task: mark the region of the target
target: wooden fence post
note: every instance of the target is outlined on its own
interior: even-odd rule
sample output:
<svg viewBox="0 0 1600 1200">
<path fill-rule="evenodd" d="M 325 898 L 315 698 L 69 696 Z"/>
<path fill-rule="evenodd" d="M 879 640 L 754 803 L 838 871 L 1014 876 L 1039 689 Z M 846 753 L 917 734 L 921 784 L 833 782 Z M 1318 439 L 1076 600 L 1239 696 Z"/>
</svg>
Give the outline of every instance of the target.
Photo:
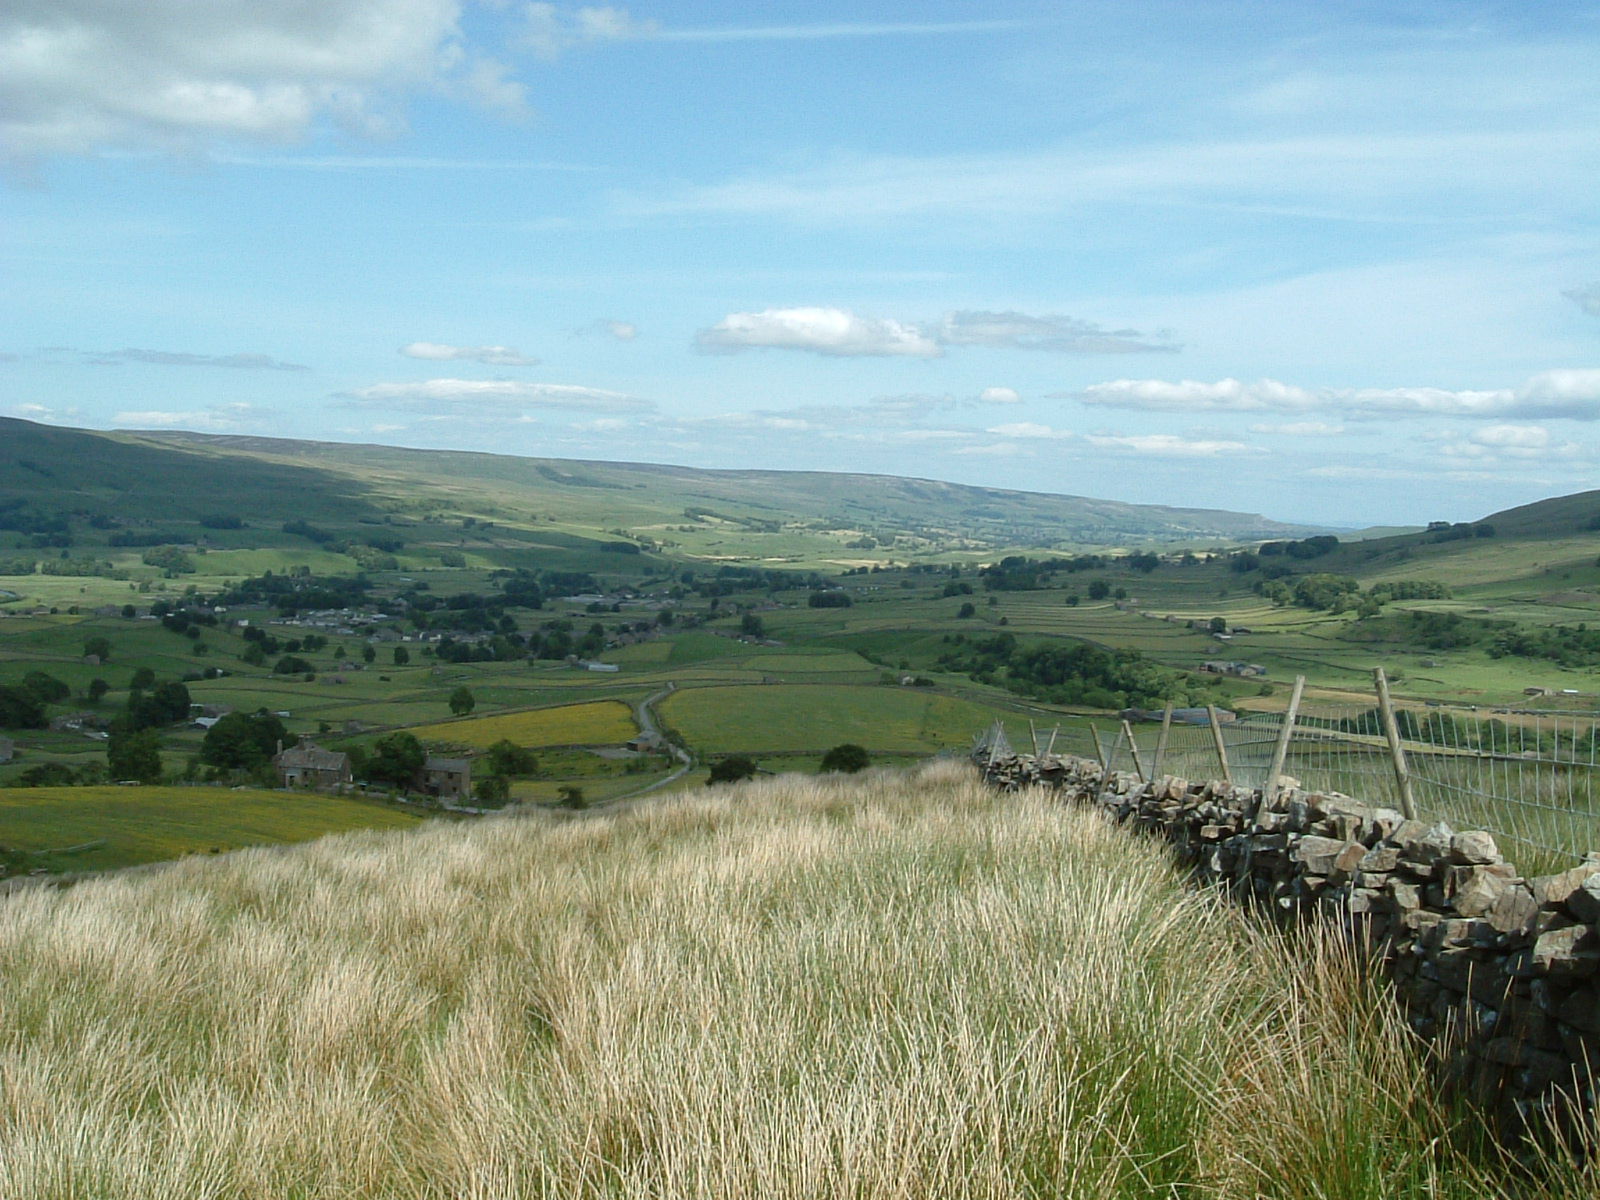
<svg viewBox="0 0 1600 1200">
<path fill-rule="evenodd" d="M 1122 720 L 1122 734 L 1127 738 L 1135 771 L 1142 782 L 1148 782 L 1150 777 L 1146 773 L 1141 762 L 1138 749 L 1129 720 Z"/>
<path fill-rule="evenodd" d="M 1214 704 L 1208 704 L 1207 708 L 1210 726 L 1213 736 L 1223 782 L 1231 784 L 1232 779 L 1225 742 L 1217 710 Z"/>
<path fill-rule="evenodd" d="M 1173 705 L 1170 699 L 1166 705 L 1163 715 L 1162 724 L 1151 768 L 1151 778 L 1160 778 L 1162 763 L 1168 742 L 1172 719 Z"/>
<path fill-rule="evenodd" d="M 1398 788 L 1402 814 L 1409 820 L 1417 820 L 1416 809 L 1407 762 L 1384 669 L 1380 666 L 1374 669 L 1374 674 L 1381 718 L 1389 748 Z"/>
<path fill-rule="evenodd" d="M 1101 738 L 1097 727 L 1090 723 L 1089 728 L 1094 744 L 1096 756 L 1100 763 L 1103 777 L 1109 773 L 1109 765 Z"/>
<path fill-rule="evenodd" d="M 1277 798 L 1280 790 L 1279 783 L 1284 767 L 1305 682 L 1305 676 L 1297 676 L 1286 712 L 1279 733 L 1269 774 L 1262 792 L 1261 811 L 1266 811 Z"/>
</svg>

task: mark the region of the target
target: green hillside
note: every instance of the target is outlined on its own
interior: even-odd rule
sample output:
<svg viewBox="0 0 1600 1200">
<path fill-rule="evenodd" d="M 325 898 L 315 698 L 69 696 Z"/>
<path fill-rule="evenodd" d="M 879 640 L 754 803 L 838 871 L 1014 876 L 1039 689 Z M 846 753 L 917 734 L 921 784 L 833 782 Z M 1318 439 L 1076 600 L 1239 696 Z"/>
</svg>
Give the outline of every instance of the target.
<svg viewBox="0 0 1600 1200">
<path fill-rule="evenodd" d="M 9 420 L 0 425 L 0 504 L 44 516 L 67 514 L 79 521 L 113 516 L 162 527 L 235 510 L 263 529 L 294 519 L 325 522 L 336 531 L 360 524 L 468 517 L 495 522 L 508 537 L 537 527 L 543 543 L 559 545 L 560 536 L 624 537 L 693 557 L 778 559 L 810 562 L 843 556 L 871 562 L 914 554 L 978 553 L 1007 548 L 1066 548 L 1154 542 L 1234 541 L 1303 535 L 1315 531 L 1253 515 L 1205 509 L 1151 506 L 867 474 L 764 471 L 714 471 L 645 463 L 590 462 L 172 432 L 97 434 Z"/>
</svg>

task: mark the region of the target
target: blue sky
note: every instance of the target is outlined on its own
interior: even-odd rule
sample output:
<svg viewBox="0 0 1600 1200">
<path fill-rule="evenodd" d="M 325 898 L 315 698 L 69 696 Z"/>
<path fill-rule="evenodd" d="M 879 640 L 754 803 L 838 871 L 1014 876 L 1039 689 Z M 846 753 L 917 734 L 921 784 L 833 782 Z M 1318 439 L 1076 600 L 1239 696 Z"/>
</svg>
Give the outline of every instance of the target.
<svg viewBox="0 0 1600 1200">
<path fill-rule="evenodd" d="M 1590 3 L 960 3 L 572 6 L 507 0 L 22 0 L 0 11 L 0 413 L 90 428 L 166 428 L 708 466 L 874 471 L 1144 502 L 1223 507 L 1344 525 L 1454 519 L 1600 485 L 1600 16 Z"/>
</svg>

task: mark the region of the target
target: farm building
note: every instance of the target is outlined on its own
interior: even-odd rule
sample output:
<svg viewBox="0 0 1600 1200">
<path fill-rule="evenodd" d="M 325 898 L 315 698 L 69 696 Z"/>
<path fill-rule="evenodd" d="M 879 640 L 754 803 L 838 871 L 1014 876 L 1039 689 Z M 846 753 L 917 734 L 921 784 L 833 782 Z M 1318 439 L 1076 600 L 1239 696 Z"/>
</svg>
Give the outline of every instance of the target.
<svg viewBox="0 0 1600 1200">
<path fill-rule="evenodd" d="M 651 732 L 643 732 L 628 741 L 624 744 L 628 750 L 640 753 L 646 753 L 658 751 L 664 748 L 664 742 L 659 734 Z"/>
<path fill-rule="evenodd" d="M 469 798 L 471 794 L 471 764 L 469 759 L 435 757 L 430 755 L 417 775 L 415 787 L 422 792 L 446 801 L 455 801 Z"/>
<path fill-rule="evenodd" d="M 1243 678 L 1264 677 L 1268 673 L 1264 665 L 1226 660 L 1207 660 L 1201 664 L 1200 670 L 1207 673 Z"/>
<path fill-rule="evenodd" d="M 298 745 L 288 750 L 280 750 L 272 760 L 282 786 L 312 788 L 335 787 L 352 782 L 351 760 L 347 754 L 323 749 L 317 746 L 308 738 L 302 737 Z"/>
</svg>

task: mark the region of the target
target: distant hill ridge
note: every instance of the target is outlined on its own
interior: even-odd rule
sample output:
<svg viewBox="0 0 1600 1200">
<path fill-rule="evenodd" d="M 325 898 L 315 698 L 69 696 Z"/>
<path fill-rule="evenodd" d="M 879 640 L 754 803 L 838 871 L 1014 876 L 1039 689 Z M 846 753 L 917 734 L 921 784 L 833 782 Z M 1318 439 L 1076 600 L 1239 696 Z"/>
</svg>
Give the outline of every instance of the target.
<svg viewBox="0 0 1600 1200">
<path fill-rule="evenodd" d="M 1110 545 L 1217 538 L 1230 541 L 1305 535 L 1316 530 L 1256 515 L 1027 492 L 885 475 L 763 470 L 712 470 L 660 464 L 570 460 L 176 431 L 87 431 L 0 418 L 0 501 L 46 510 L 138 520 L 193 520 L 221 508 L 246 510 L 262 520 L 298 517 L 309 508 L 340 524 L 370 519 L 397 497 L 430 491 L 553 510 L 554 517 L 582 523 L 586 515 L 621 528 L 684 519 L 685 512 L 705 510 L 702 519 L 758 526 L 764 521 L 890 529 L 908 536 L 968 539 L 983 545 Z"/>
</svg>

